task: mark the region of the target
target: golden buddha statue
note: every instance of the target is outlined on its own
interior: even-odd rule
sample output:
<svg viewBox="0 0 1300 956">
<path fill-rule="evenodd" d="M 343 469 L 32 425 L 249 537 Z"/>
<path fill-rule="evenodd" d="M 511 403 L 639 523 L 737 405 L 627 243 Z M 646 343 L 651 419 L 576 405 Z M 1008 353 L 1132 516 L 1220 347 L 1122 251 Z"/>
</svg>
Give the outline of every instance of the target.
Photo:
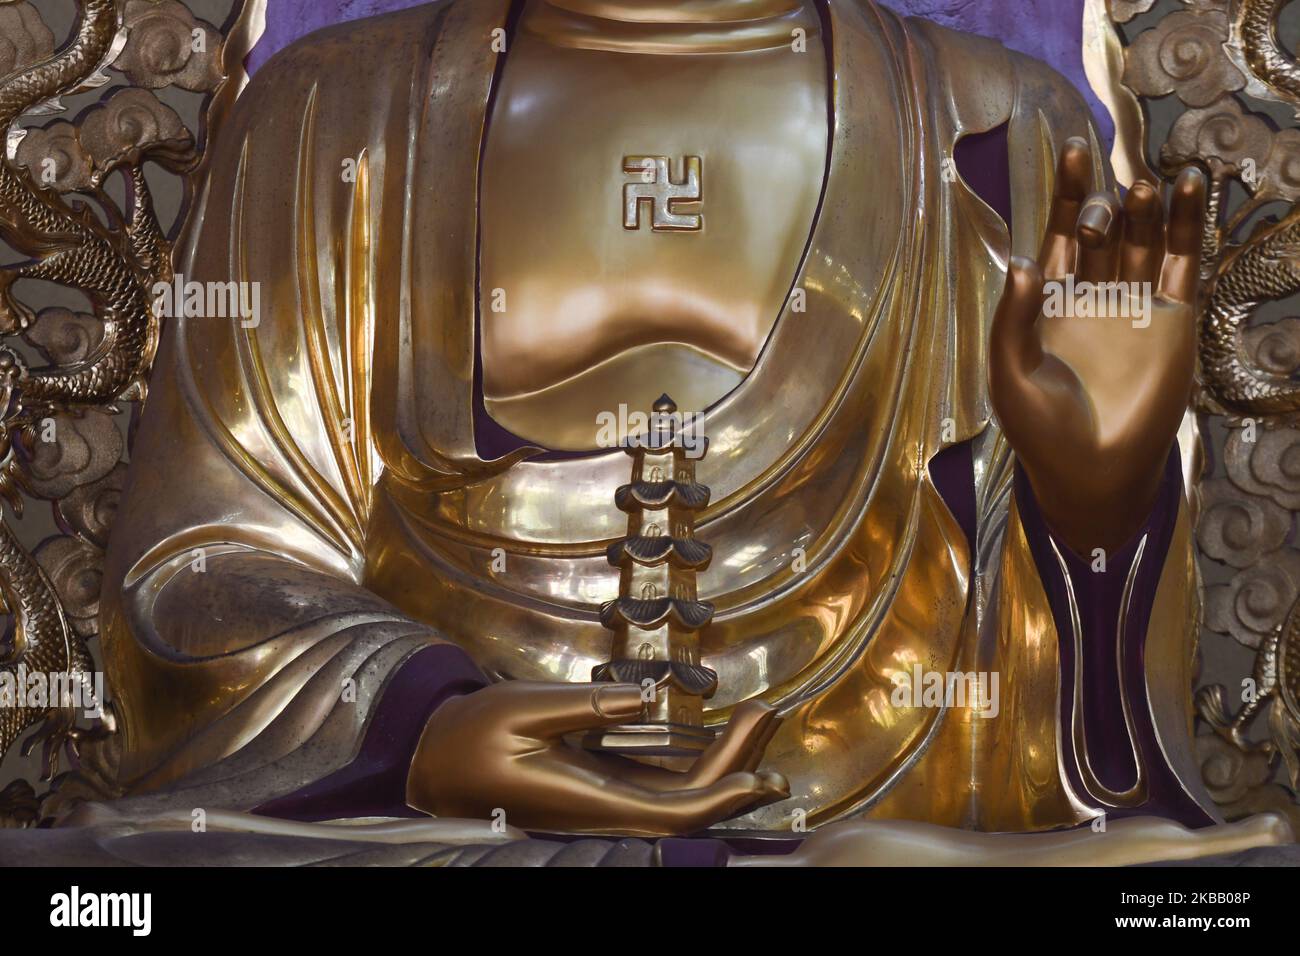
<svg viewBox="0 0 1300 956">
<path fill-rule="evenodd" d="M 427 814 L 505 820 L 532 831 L 607 834 L 794 833 L 841 821 L 911 821 L 987 832 L 1087 829 L 1099 816 L 1218 823 L 1190 754 L 1195 576 L 1175 440 L 1192 386 L 1202 175 L 1184 172 L 1168 203 L 1146 182 L 1117 200 L 1083 99 L 1049 67 L 982 39 L 898 17 L 869 0 L 443 0 L 328 29 L 292 45 L 258 72 L 217 141 L 176 269 L 192 281 L 258 283 L 259 323 L 180 317 L 165 330 L 108 561 L 101 629 L 122 741 L 115 777 L 125 805 L 147 810 L 202 806 L 302 820 Z M 628 456 L 597 439 L 602 413 L 645 408 L 662 392 L 706 418 L 709 449 L 694 473 L 712 491 L 692 530 L 714 553 L 697 586 L 714 610 L 698 652 L 718 680 L 703 716 L 716 739 L 684 772 L 581 747 L 573 740 L 643 713 L 640 687 L 590 679 L 611 653 L 597 610 L 620 591 L 605 549 L 628 530 L 613 493 L 628 480 Z M 1156 291 L 1145 319 L 1042 315 L 1045 282 L 1146 283 Z M 961 138 L 1004 135 L 1009 217 L 982 199 L 955 158 Z M 930 675 L 997 675 L 1000 700 L 924 701 L 920 684 Z"/>
</svg>

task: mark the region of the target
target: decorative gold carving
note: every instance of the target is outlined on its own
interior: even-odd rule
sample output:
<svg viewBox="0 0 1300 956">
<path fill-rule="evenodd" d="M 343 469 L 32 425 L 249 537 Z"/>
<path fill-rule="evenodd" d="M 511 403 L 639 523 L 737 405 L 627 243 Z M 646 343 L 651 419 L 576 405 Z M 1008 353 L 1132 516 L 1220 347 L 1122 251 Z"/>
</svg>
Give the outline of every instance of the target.
<svg viewBox="0 0 1300 956">
<path fill-rule="evenodd" d="M 1300 292 L 1300 209 L 1295 209 L 1282 221 L 1257 230 L 1244 246 L 1227 249 L 1217 267 L 1201 338 L 1202 376 L 1211 410 L 1223 409 L 1247 416 L 1288 416 L 1300 411 L 1300 384 L 1243 360 L 1244 349 L 1241 341 L 1249 317 L 1262 303 L 1287 298 Z"/>
<path fill-rule="evenodd" d="M 96 635 L 104 547 L 124 475 L 124 438 L 115 420 L 123 402 L 142 400 L 162 318 L 152 313 L 152 286 L 172 279 L 169 241 L 155 214 L 143 169 L 147 161 L 179 176 L 191 177 L 201 156 L 196 140 L 177 114 L 150 91 L 170 86 L 209 95 L 221 84 L 222 34 L 174 0 L 81 0 L 76 34 L 60 51 L 36 7 L 21 0 L 0 6 L 0 128 L 5 132 L 6 153 L 0 164 L 0 237 L 28 261 L 0 267 L 0 334 L 23 337 L 26 350 L 11 342 L 0 349 L 0 494 L 20 514 L 25 496 L 49 500 L 63 533 L 29 553 L 6 522 L 0 521 L 0 593 L 14 621 L 12 645 L 4 649 L 0 671 L 11 676 L 74 674 L 87 686 L 93 666 L 87 642 Z M 111 710 L 88 729 L 77 725 L 84 712 L 66 699 L 0 708 L 0 754 L 31 724 L 45 723 L 23 752 L 43 740 L 47 777 L 57 770 L 60 751 L 115 728 Z M 78 290 L 91 302 L 91 314 L 55 308 L 35 312 L 20 298 L 17 282 L 37 278 Z M 77 118 L 24 129 L 23 121 L 65 110 L 61 99 L 111 83 L 109 69 L 124 75 L 134 86 L 118 86 Z M 19 781 L 0 794 L 0 820 L 12 825 L 30 825 L 29 786 Z M 107 184 L 116 173 L 125 182 L 125 204 L 114 201 Z M 34 350 L 50 364 L 33 368 L 25 356 Z"/>
<path fill-rule="evenodd" d="M 1232 7 L 1234 13 L 1228 52 L 1235 60 L 1241 62 L 1253 77 L 1247 91 L 1255 96 L 1290 103 L 1300 112 L 1300 70 L 1295 57 L 1282 49 L 1278 42 L 1276 23 L 1282 11 L 1293 0 L 1236 0 Z"/>
<path fill-rule="evenodd" d="M 1123 23 L 1127 22 L 1139 14 L 1147 12 L 1155 4 L 1155 0 L 1111 0 L 1111 7 L 1113 19 L 1118 23 Z"/>
<path fill-rule="evenodd" d="M 124 11 L 124 25 L 128 32 L 128 41 L 113 66 L 124 73 L 137 86 L 156 89 L 172 85 L 194 92 L 210 92 L 222 79 L 220 64 L 221 35 L 213 26 L 197 19 L 185 5 L 175 0 L 127 0 Z"/>
<path fill-rule="evenodd" d="M 1296 604 L 1285 622 L 1261 643 L 1242 707 L 1233 715 L 1227 704 L 1228 691 L 1221 685 L 1206 686 L 1198 692 L 1196 702 L 1199 715 L 1214 728 L 1217 739 L 1197 738 L 1198 750 L 1203 762 L 1203 775 L 1216 800 L 1231 810 L 1244 811 L 1229 814 L 1235 816 L 1264 809 L 1282 809 L 1295 820 L 1300 820 L 1300 808 L 1278 799 L 1277 788 L 1272 782 L 1273 766 L 1280 761 L 1293 794 L 1300 785 L 1300 604 Z M 1265 714 L 1269 738 L 1252 743 L 1246 733 L 1259 714 Z"/>
<path fill-rule="evenodd" d="M 44 22 L 39 13 L 29 2 L 20 2 L 0 6 L 0 36 L 4 37 L 5 43 L 0 46 L 0 76 L 7 76 L 43 61 L 53 53 L 55 40 L 53 34 Z"/>
<path fill-rule="evenodd" d="M 1107 0 L 1111 21 L 1129 26 L 1122 81 L 1141 98 L 1175 95 L 1189 107 L 1177 118 L 1158 153 L 1160 173 L 1170 178 L 1189 163 L 1204 167 L 1212 179 L 1205 226 L 1203 275 L 1208 293 L 1200 340 L 1199 430 L 1206 435 L 1223 433 L 1212 422 L 1228 426 L 1217 459 L 1227 474 L 1204 481 L 1197 539 L 1202 556 L 1233 569 L 1230 579 L 1206 587 L 1205 627 L 1257 650 L 1253 673 L 1242 682 L 1242 706 L 1233 711 L 1228 686 L 1204 686 L 1196 696 L 1198 714 L 1214 731 L 1195 740 L 1205 782 L 1230 819 L 1265 810 L 1279 810 L 1300 821 L 1294 791 L 1300 784 L 1300 711 L 1294 690 L 1300 671 L 1300 551 L 1289 545 L 1300 494 L 1295 418 L 1300 409 L 1300 320 L 1255 321 L 1261 307 L 1300 295 L 1300 206 L 1276 216 L 1260 218 L 1264 204 L 1300 200 L 1300 127 L 1278 127 L 1252 101 L 1284 103 L 1300 111 L 1300 77 L 1295 58 L 1278 45 L 1278 19 L 1290 0 L 1185 0 L 1183 7 L 1160 17 L 1149 0 Z M 1259 714 L 1267 713 L 1267 740 L 1251 742 L 1248 733 Z M 1291 792 L 1273 781 L 1277 766 L 1284 766 Z M 1234 203 L 1234 180 L 1245 192 L 1245 199 Z"/>
<path fill-rule="evenodd" d="M 712 549 L 694 538 L 694 514 L 708 505 L 710 490 L 695 481 L 695 461 L 688 457 L 681 439 L 697 420 L 683 422 L 672 399 L 663 394 L 654 404 L 649 434 L 630 438 L 625 448 L 634 461 L 631 483 L 617 488 L 616 507 L 628 514 L 628 536 L 608 546 L 608 563 L 620 569 L 620 597 L 601 606 L 601 623 L 615 634 L 610 661 L 593 668 L 592 679 L 636 684 L 650 692 L 642 723 L 605 729 L 594 734 L 588 745 L 601 750 L 660 758 L 691 758 L 704 750 L 714 737 L 704 727 L 703 704 L 718 688 L 717 674 L 700 663 L 699 633 L 712 619 L 714 606 L 697 598 L 696 575 L 710 564 Z M 694 446 L 704 448 L 703 436 L 688 436 Z"/>
<path fill-rule="evenodd" d="M 1181 11 L 1165 17 L 1156 27 L 1141 34 L 1130 47 L 1123 81 L 1140 95 L 1151 97 L 1175 93 L 1189 106 L 1205 106 L 1215 101 L 1225 91 L 1239 90 L 1245 86 L 1246 79 L 1235 67 L 1223 49 L 1228 33 L 1227 16 L 1217 11 Z"/>
</svg>

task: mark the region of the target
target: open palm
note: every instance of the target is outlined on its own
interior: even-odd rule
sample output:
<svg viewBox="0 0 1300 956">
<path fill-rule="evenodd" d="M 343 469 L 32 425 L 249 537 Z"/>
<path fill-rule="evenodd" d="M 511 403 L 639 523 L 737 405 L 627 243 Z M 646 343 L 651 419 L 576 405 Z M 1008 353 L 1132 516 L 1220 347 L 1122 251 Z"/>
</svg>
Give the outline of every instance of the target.
<svg viewBox="0 0 1300 956">
<path fill-rule="evenodd" d="M 1144 522 L 1154 501 L 1168 455 L 1189 400 L 1195 367 L 1198 278 L 1206 182 L 1199 169 L 1187 168 L 1174 184 L 1167 223 L 1161 194 L 1148 182 L 1135 183 L 1121 204 L 1112 193 L 1087 193 L 1092 179 L 1091 154 L 1085 140 L 1069 139 L 1060 158 L 1052 209 L 1038 261 L 1017 257 L 1010 260 L 1006 285 L 993 322 L 990 356 L 990 394 L 996 414 L 1052 529 L 1079 553 L 1119 547 Z"/>
</svg>

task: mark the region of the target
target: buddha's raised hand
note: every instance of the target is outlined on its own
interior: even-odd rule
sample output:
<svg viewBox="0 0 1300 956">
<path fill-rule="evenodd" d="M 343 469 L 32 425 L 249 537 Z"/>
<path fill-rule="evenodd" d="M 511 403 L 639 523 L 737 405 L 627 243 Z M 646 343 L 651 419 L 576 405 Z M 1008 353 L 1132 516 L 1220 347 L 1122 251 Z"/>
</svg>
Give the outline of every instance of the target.
<svg viewBox="0 0 1300 956">
<path fill-rule="evenodd" d="M 427 723 L 408 775 L 407 800 L 411 806 L 437 815 L 487 819 L 501 809 L 508 824 L 532 830 L 656 836 L 691 833 L 750 808 L 788 797 L 788 786 L 781 774 L 755 772 L 766 746 L 780 723 L 774 708 L 759 701 L 748 701 L 736 707 L 729 724 L 688 773 L 677 773 L 612 756 L 584 751 L 565 742 L 566 735 L 636 720 L 644 707 L 638 686 L 623 684 L 578 684 L 514 681 L 492 685 L 441 705 Z"/>
<path fill-rule="evenodd" d="M 1174 184 L 1167 224 L 1160 193 L 1145 181 L 1133 185 L 1122 205 L 1109 193 L 1088 194 L 1092 155 L 1083 139 L 1070 139 L 1061 154 L 1050 218 L 1038 262 L 1014 257 L 993 323 L 990 356 L 990 394 L 996 414 L 1053 531 L 1079 554 L 1119 547 L 1144 523 L 1155 500 L 1168 455 L 1189 400 L 1195 365 L 1198 276 L 1206 181 L 1198 170 L 1186 169 Z"/>
</svg>

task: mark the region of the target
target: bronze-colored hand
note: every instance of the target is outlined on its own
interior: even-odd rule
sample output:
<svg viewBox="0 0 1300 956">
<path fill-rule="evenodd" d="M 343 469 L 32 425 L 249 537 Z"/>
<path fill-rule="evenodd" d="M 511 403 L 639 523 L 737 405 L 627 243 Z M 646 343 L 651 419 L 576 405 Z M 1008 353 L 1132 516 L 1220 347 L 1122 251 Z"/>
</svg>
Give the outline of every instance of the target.
<svg viewBox="0 0 1300 956">
<path fill-rule="evenodd" d="M 407 801 L 412 807 L 440 816 L 488 818 L 500 809 L 511 826 L 549 831 L 662 836 L 694 832 L 752 807 L 788 797 L 788 785 L 780 773 L 755 772 L 764 749 L 780 723 L 774 708 L 754 700 L 739 705 L 725 730 L 687 773 L 678 773 L 608 755 L 587 752 L 565 742 L 565 735 L 635 720 L 643 709 L 639 687 L 625 684 L 570 684 L 520 681 L 495 684 L 441 705 L 430 719 L 421 738 L 408 776 Z"/>
<path fill-rule="evenodd" d="M 1197 169 L 1185 169 L 1174 184 L 1167 227 L 1161 197 L 1150 183 L 1136 182 L 1121 205 L 1110 193 L 1088 194 L 1092 160 L 1087 144 L 1078 138 L 1067 141 L 1059 162 L 1054 201 L 1038 263 L 1022 258 L 1011 259 L 1005 289 L 993 322 L 990 356 L 990 394 L 996 414 L 1053 531 L 1080 555 L 1119 547 L 1143 524 L 1155 500 L 1165 463 L 1190 397 L 1195 364 L 1198 275 L 1205 196 L 1205 178 Z M 1086 318 L 1071 302 L 1062 314 L 1046 315 L 1052 283 L 1064 283 L 1069 274 L 1078 283 L 1101 283 L 1107 295 L 1091 298 L 1087 306 L 1105 305 Z M 1144 286 L 1150 293 L 1150 310 L 1125 312 L 1112 294 L 1136 293 Z"/>
</svg>

